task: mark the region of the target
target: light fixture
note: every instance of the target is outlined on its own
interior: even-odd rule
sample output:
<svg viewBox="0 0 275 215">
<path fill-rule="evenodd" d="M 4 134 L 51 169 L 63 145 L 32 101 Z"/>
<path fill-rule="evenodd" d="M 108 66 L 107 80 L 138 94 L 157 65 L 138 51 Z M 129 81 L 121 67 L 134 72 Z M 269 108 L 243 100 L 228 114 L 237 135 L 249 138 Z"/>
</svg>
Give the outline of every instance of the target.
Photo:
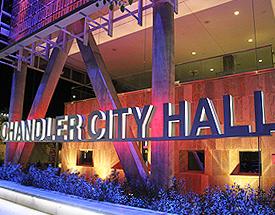
<svg viewBox="0 0 275 215">
<path fill-rule="evenodd" d="M 213 68 L 211 68 L 210 71 L 212 72 L 216 69 Z"/>
<path fill-rule="evenodd" d="M 194 51 L 190 54 L 194 55 L 198 54 Z"/>
<path fill-rule="evenodd" d="M 258 62 L 261 63 L 264 61 L 261 59 L 259 59 Z"/>
<path fill-rule="evenodd" d="M 247 42 L 252 43 L 253 41 L 253 39 L 251 38 L 247 40 L 249 41 Z"/>
<path fill-rule="evenodd" d="M 234 11 L 234 15 L 236 15 L 236 16 L 240 14 L 240 12 L 238 11 Z"/>
<path fill-rule="evenodd" d="M 74 100 L 76 97 L 76 95 L 71 96 L 73 97 Z"/>
</svg>

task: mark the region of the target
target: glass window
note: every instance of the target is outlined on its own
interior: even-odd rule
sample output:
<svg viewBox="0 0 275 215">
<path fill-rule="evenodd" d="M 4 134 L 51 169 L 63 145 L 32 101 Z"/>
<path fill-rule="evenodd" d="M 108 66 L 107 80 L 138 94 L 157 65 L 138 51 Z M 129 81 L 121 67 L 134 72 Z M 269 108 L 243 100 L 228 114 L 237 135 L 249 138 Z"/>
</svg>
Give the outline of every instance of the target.
<svg viewBox="0 0 275 215">
<path fill-rule="evenodd" d="M 82 166 L 89 166 L 93 167 L 94 166 L 93 159 L 93 151 L 89 150 L 80 150 L 78 154 L 77 165 Z"/>
<path fill-rule="evenodd" d="M 149 145 L 148 147 L 149 142 L 147 141 L 142 141 L 138 143 L 140 144 L 139 145 L 140 151 L 142 155 L 142 157 L 146 165 L 149 165 L 149 159 L 148 155 L 149 151 Z"/>
<path fill-rule="evenodd" d="M 204 151 L 188 151 L 188 170 L 203 171 L 204 171 L 205 165 L 205 158 Z"/>
<path fill-rule="evenodd" d="M 260 157 L 260 152 L 241 152 L 239 153 L 240 165 L 240 173 L 259 173 L 261 168 Z"/>
<path fill-rule="evenodd" d="M 148 142 L 146 141 L 142 141 L 142 156 L 146 164 L 148 164 Z"/>
</svg>

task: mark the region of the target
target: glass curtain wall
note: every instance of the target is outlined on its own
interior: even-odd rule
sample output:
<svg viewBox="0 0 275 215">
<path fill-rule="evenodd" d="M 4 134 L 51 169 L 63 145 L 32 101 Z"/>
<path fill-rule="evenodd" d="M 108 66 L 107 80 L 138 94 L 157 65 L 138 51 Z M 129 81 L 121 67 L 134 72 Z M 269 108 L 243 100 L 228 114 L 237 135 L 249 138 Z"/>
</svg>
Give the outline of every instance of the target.
<svg viewBox="0 0 275 215">
<path fill-rule="evenodd" d="M 275 4 L 273 0 L 235 0 L 207 1 L 207 2 L 199 0 L 191 1 L 181 0 L 179 3 L 179 15 L 175 15 L 175 49 L 176 71 L 176 81 L 182 83 L 196 80 L 209 79 L 246 72 L 274 68 L 274 59 L 275 27 L 274 16 Z M 136 48 L 142 65 L 135 67 L 124 65 L 124 67 L 129 69 L 132 73 L 119 74 L 111 67 L 114 79 L 118 87 L 119 92 L 149 88 L 151 87 L 151 45 L 152 29 L 149 27 L 138 33 L 139 39 L 143 44 L 144 48 Z M 130 40 L 125 40 L 124 47 L 133 45 Z M 148 16 L 152 15 L 152 11 L 148 11 Z"/>
</svg>

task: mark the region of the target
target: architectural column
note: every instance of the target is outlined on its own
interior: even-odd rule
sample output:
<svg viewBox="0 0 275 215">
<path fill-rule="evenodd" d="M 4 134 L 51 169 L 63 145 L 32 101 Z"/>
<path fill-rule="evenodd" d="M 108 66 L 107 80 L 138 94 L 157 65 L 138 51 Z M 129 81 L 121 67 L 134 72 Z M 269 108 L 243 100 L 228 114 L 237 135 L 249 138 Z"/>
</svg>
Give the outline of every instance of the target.
<svg viewBox="0 0 275 215">
<path fill-rule="evenodd" d="M 106 66 L 95 41 L 93 36 L 90 33 L 88 40 L 88 44 L 86 47 L 82 42 L 78 40 L 78 45 L 83 59 L 86 65 L 88 74 L 94 91 L 99 104 L 103 111 L 104 110 L 117 109 L 121 108 L 121 104 L 118 97 L 115 89 L 109 74 L 108 74 Z M 132 183 L 141 182 L 145 182 L 148 176 L 148 171 L 144 161 L 142 157 L 137 144 L 133 142 L 114 142 L 114 146 L 126 176 L 128 180 Z M 77 28 L 84 25 L 76 25 L 76 29 Z M 133 136 L 131 131 L 129 135 Z"/>
<path fill-rule="evenodd" d="M 29 114 L 27 119 L 32 119 L 45 118 L 48 108 L 57 85 L 64 66 L 66 62 L 69 52 L 73 42 L 73 40 L 71 40 L 66 43 L 66 46 L 62 49 L 56 47 L 53 50 L 48 63 L 35 97 Z M 17 148 L 15 157 L 14 158 L 14 162 L 19 162 L 24 165 L 28 162 L 35 144 L 30 142 L 28 143 L 19 143 Z M 63 33 L 61 32 L 56 42 L 62 41 L 63 37 Z"/>
<path fill-rule="evenodd" d="M 154 0 L 153 3 L 153 36 L 152 59 L 152 104 L 157 108 L 152 122 L 152 136 L 155 137 L 163 136 L 163 103 L 169 102 L 174 103 L 175 93 L 175 73 L 174 50 L 174 8 L 168 1 Z M 151 168 L 151 173 L 152 181 L 158 186 L 166 188 L 170 185 L 171 179 L 174 175 L 174 142 L 170 141 L 153 141 L 151 147 L 152 159 Z"/>
<path fill-rule="evenodd" d="M 23 109 L 24 99 L 26 80 L 27 70 L 27 66 L 26 62 L 21 64 L 21 69 L 20 71 L 16 69 L 13 74 L 12 85 L 10 101 L 9 114 L 9 120 L 12 121 L 17 121 L 22 119 Z M 14 154 L 15 154 L 18 143 L 11 142 L 7 142 L 6 145 L 5 163 L 12 162 Z"/>
</svg>

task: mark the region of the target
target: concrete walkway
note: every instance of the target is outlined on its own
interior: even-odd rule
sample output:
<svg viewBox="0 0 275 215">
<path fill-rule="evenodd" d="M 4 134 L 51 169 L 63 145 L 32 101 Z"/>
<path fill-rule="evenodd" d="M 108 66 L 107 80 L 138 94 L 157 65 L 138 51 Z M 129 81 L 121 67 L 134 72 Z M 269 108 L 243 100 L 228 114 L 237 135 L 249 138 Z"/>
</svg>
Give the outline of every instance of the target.
<svg viewBox="0 0 275 215">
<path fill-rule="evenodd" d="M 0 199 L 0 214 L 3 215 L 48 215 L 45 213 L 43 213 L 26 207 L 6 200 Z"/>
<path fill-rule="evenodd" d="M 115 204 L 105 202 L 93 201 L 86 200 L 72 196 L 70 196 L 60 193 L 51 191 L 47 191 L 36 188 L 25 186 L 11 182 L 7 181 L 0 181 L 0 197 L 2 204 L 6 205 L 3 210 L 9 211 L 10 207 L 10 213 L 0 213 L 1 214 L 24 214 L 23 211 L 32 210 L 30 213 L 24 213 L 30 215 L 37 215 L 49 214 L 56 215 L 92 215 L 107 214 L 120 215 L 143 215 L 164 214 L 168 214 L 166 213 L 158 212 L 150 210 Z M 22 209 L 21 213 L 12 213 L 14 204 L 16 204 L 15 206 Z"/>
</svg>

